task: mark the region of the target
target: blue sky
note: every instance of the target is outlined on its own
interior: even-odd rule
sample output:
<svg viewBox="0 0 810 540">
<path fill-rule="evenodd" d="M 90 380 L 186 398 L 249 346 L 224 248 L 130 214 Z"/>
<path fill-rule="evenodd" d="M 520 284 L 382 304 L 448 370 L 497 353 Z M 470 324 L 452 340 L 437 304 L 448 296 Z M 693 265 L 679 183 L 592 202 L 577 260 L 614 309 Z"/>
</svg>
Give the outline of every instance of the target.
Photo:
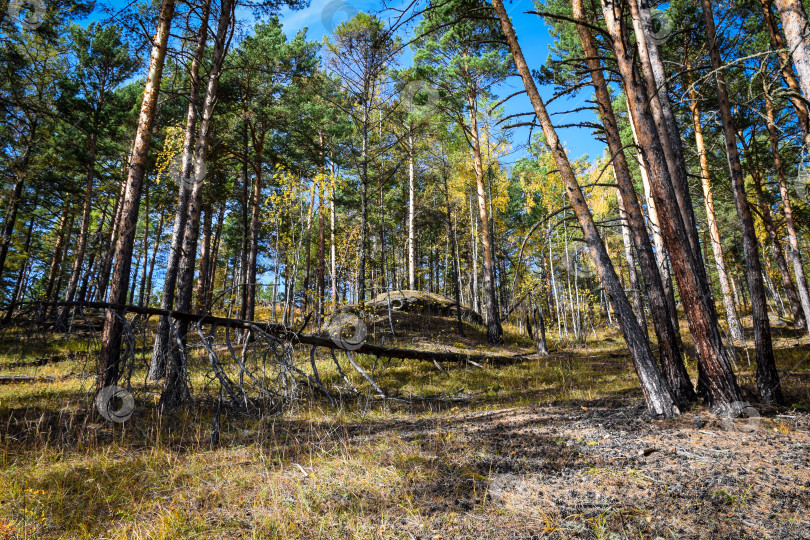
<svg viewBox="0 0 810 540">
<path fill-rule="evenodd" d="M 311 0 L 309 7 L 298 11 L 282 10 L 280 17 L 288 36 L 306 27 L 309 39 L 318 40 L 331 33 L 332 29 L 358 11 L 378 11 L 384 6 L 379 2 L 364 0 Z M 533 9 L 533 0 L 507 0 L 507 7 L 530 68 L 535 69 L 540 67 L 549 55 L 549 45 L 553 42 L 546 26 L 539 17 L 524 13 Z M 592 160 L 601 155 L 605 146 L 595 139 L 589 130 L 581 128 L 559 129 L 560 136 L 569 150 L 570 156 L 575 159 L 587 154 Z M 515 151 L 504 164 L 508 166 L 525 153 L 518 146 L 525 144 L 529 135 L 529 128 L 513 129 L 513 143 Z M 528 99 L 524 94 L 511 99 L 505 106 L 505 115 L 531 111 L 531 107 Z M 582 106 L 591 94 L 590 90 L 568 100 L 550 106 L 551 113 Z M 554 124 L 562 124 L 595 120 L 593 112 L 552 116 Z M 496 92 L 501 97 L 507 96 L 522 88 L 522 82 L 516 78 L 503 84 Z M 238 16 L 245 28 L 252 28 L 252 15 L 247 9 L 239 8 Z M 112 0 L 105 3 L 116 11 L 126 9 L 133 0 Z M 92 20 L 102 20 L 107 17 L 98 9 L 87 19 Z M 266 284 L 272 280 L 272 272 L 267 272 L 259 277 L 259 282 Z M 161 287 L 163 268 L 158 265 L 156 279 L 157 287 Z M 553 88 L 540 88 L 546 100 L 553 94 Z M 383 12 L 380 17 L 387 19 L 394 16 Z M 261 260 L 262 264 L 268 264 L 267 260 Z M 409 58 L 410 54 L 405 53 L 404 58 Z"/>
<path fill-rule="evenodd" d="M 322 40 L 323 36 L 330 34 L 332 29 L 358 11 L 380 11 L 384 7 L 382 2 L 365 0 L 312 0 L 309 7 L 300 11 L 282 10 L 281 20 L 289 36 L 301 29 L 307 27 L 310 39 Z M 539 68 L 547 59 L 552 41 L 548 28 L 538 16 L 525 13 L 534 9 L 533 0 L 514 0 L 505 4 L 512 19 L 519 40 L 531 69 Z M 603 143 L 595 139 L 588 129 L 569 128 L 558 131 L 569 151 L 573 159 L 587 154 L 592 160 L 601 155 L 605 147 Z M 586 91 L 571 99 L 552 104 L 550 108 L 552 112 L 582 107 L 591 96 L 591 91 Z M 513 97 L 505 106 L 506 115 L 530 111 L 531 107 L 527 95 Z M 583 120 L 594 121 L 596 116 L 590 112 L 552 116 L 555 124 L 568 124 Z M 516 78 L 503 84 L 498 92 L 501 97 L 509 95 L 522 88 L 522 83 Z M 513 142 L 516 147 L 526 142 L 529 136 L 529 128 L 513 129 Z M 392 19 L 398 15 L 392 11 L 379 13 L 383 19 Z M 548 99 L 553 93 L 553 88 L 540 88 L 544 98 Z M 519 151 L 511 159 L 523 154 Z"/>
<path fill-rule="evenodd" d="M 295 11 L 286 8 L 282 10 L 280 17 L 288 37 L 306 27 L 309 39 L 320 40 L 331 33 L 332 29 L 358 11 L 378 12 L 384 20 L 391 20 L 397 15 L 392 11 L 379 13 L 385 6 L 383 2 L 371 0 L 312 0 L 306 9 Z M 534 9 L 533 0 L 507 0 L 506 5 L 530 68 L 535 69 L 540 67 L 549 56 L 549 46 L 552 42 L 548 28 L 538 16 L 525 13 Z M 567 128 L 559 130 L 560 137 L 568 148 L 571 157 L 575 159 L 587 154 L 592 160 L 601 155 L 604 150 L 604 144 L 594 138 L 588 129 Z M 589 89 L 572 98 L 554 103 L 549 107 L 552 113 L 583 106 L 592 93 Z M 555 124 L 560 125 L 583 121 L 595 121 L 594 113 L 587 111 L 574 114 L 556 115 L 552 117 Z M 513 97 L 505 106 L 505 115 L 531 111 L 529 99 L 524 95 Z M 529 128 L 514 129 L 512 135 L 515 153 L 507 159 L 511 162 L 524 154 L 518 147 L 526 143 L 529 136 Z M 522 88 L 521 82 L 516 78 L 503 84 L 497 92 L 501 97 L 509 95 Z M 248 9 L 240 8 L 237 15 L 246 28 L 252 27 L 252 16 Z M 116 10 L 125 9 L 133 0 L 112 0 L 104 3 Z M 540 88 L 543 98 L 548 99 L 553 93 L 553 88 Z M 98 8 L 89 19 L 105 18 Z M 388 6 L 400 5 L 402 0 L 387 2 Z M 407 63 L 410 54 L 406 52 L 403 56 L 403 63 Z"/>
</svg>

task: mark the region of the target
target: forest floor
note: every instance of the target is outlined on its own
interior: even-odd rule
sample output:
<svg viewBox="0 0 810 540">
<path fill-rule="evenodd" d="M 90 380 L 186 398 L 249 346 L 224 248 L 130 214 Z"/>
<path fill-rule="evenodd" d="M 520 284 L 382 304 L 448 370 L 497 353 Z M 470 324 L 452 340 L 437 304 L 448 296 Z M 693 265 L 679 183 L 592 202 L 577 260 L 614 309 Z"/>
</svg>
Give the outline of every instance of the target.
<svg viewBox="0 0 810 540">
<path fill-rule="evenodd" d="M 781 408 L 756 405 L 759 415 L 730 422 L 697 405 L 672 421 L 649 419 L 630 362 L 616 329 L 602 327 L 583 344 L 556 343 L 556 327 L 548 330 L 553 354 L 542 359 L 531 354 L 531 341 L 509 326 L 503 347 L 485 346 L 482 329 L 466 324 L 466 338 L 455 335 L 453 319 L 396 313 L 396 337 L 384 337 L 387 321 L 372 322 L 370 339 L 403 347 L 439 347 L 524 357 L 503 367 L 441 366 L 415 361 L 378 361 L 360 356 L 358 360 L 393 399 L 377 399 L 359 375 L 348 374 L 362 396 L 350 395 L 325 357 L 317 359 L 324 384 L 342 395 L 336 406 L 315 392 L 304 392 L 297 407 L 276 415 L 244 414 L 223 408 L 217 445 L 211 442 L 214 399 L 203 378 L 196 380 L 192 404 L 162 416 L 156 415 L 157 386 L 137 385 L 135 414 L 124 424 L 111 424 L 92 413 L 92 361 L 97 342 L 51 340 L 19 348 L 23 336 L 8 330 L 0 339 L 0 540 L 14 538 L 482 538 L 810 538 L 810 340 L 776 324 L 776 357 L 788 403 Z M 748 398 L 753 395 L 753 370 L 743 349 L 737 351 L 738 378 Z M 202 358 L 192 369 L 205 371 Z M 694 355 L 687 362 L 694 378 Z"/>
</svg>

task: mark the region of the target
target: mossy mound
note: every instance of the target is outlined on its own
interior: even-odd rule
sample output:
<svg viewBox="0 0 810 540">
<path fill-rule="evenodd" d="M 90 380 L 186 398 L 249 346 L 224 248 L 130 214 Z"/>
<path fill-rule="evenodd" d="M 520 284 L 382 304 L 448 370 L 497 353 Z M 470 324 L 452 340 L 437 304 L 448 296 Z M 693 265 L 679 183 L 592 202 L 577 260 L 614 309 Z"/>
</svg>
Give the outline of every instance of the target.
<svg viewBox="0 0 810 540">
<path fill-rule="evenodd" d="M 418 314 L 457 317 L 457 305 L 453 300 L 439 295 L 427 292 L 410 290 L 398 290 L 390 292 L 391 311 L 397 311 Z M 366 308 L 379 315 L 387 314 L 389 294 L 383 293 L 366 303 Z M 480 314 L 465 306 L 461 306 L 461 316 L 463 320 L 474 324 L 483 325 L 484 321 Z"/>
</svg>

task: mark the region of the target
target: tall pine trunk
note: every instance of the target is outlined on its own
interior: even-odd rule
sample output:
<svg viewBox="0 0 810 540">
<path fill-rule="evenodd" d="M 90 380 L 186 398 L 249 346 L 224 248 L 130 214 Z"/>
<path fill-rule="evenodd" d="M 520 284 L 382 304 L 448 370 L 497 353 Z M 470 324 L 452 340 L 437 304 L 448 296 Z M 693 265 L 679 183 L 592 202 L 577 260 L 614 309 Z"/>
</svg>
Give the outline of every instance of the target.
<svg viewBox="0 0 810 540">
<path fill-rule="evenodd" d="M 144 90 L 138 124 L 121 211 L 115 251 L 115 261 L 112 274 L 109 301 L 113 304 L 123 304 L 126 300 L 140 200 L 142 182 L 144 177 L 152 131 L 152 127 L 157 108 L 159 91 L 167 46 L 176 0 L 163 0 L 153 43 L 148 74 Z M 121 341 L 123 329 L 123 311 L 109 309 L 106 311 L 98 369 L 97 388 L 101 389 L 116 383 L 119 377 Z"/>
<path fill-rule="evenodd" d="M 787 43 L 798 77 L 801 89 L 805 99 L 810 99 L 810 37 L 808 33 L 808 18 L 801 0 L 774 0 L 782 23 L 782 29 L 785 35 Z"/>
<path fill-rule="evenodd" d="M 88 148 L 89 161 L 87 168 L 82 217 L 78 241 L 71 272 L 64 298 L 65 302 L 73 302 L 83 270 L 83 266 L 89 233 L 94 189 L 95 167 L 97 148 L 96 136 L 94 132 L 90 137 Z M 55 325 L 55 331 L 63 331 L 66 327 L 68 318 L 72 309 L 66 306 L 61 309 Z M 98 125 L 98 110 L 94 114 L 94 125 Z"/>
<path fill-rule="evenodd" d="M 754 159 L 753 167 L 749 171 L 753 182 L 754 192 L 759 203 L 762 220 L 771 243 L 772 252 L 783 287 L 788 300 L 790 311 L 796 328 L 803 328 L 807 331 L 807 323 L 798 293 L 793 283 L 771 210 L 770 204 L 763 189 L 759 161 Z M 754 157 L 757 148 L 746 149 L 744 145 L 744 151 L 749 150 Z M 754 144 L 754 134 L 750 144 Z"/>
<path fill-rule="evenodd" d="M 212 215 L 212 206 L 209 202 L 204 211 L 202 241 L 200 252 L 200 268 L 194 296 L 195 298 L 195 312 L 199 314 L 203 314 L 205 304 L 206 288 L 208 281 L 208 275 L 210 271 L 211 261 Z"/>
<path fill-rule="evenodd" d="M 217 97 L 222 66 L 230 41 L 229 37 L 234 6 L 233 0 L 222 0 L 220 7 L 220 13 L 204 100 L 202 108 L 194 155 L 193 180 L 189 197 L 189 208 L 177 283 L 177 311 L 190 312 L 200 222 L 199 218 L 202 206 L 202 190 L 205 178 L 208 144 Z M 185 356 L 179 347 L 185 347 L 188 322 L 179 321 L 178 328 L 179 348 L 171 348 L 168 356 L 165 382 L 160 401 L 162 408 L 171 408 L 180 403 L 187 393 L 185 377 Z"/>
<path fill-rule="evenodd" d="M 650 39 L 654 31 L 648 0 L 628 0 L 634 26 L 640 67 L 649 100 L 649 109 L 656 126 L 669 171 L 677 202 L 691 247 L 696 257 L 701 258 L 700 245 L 688 183 L 688 174 L 686 168 L 679 128 L 673 114 L 667 91 L 666 76 L 655 39 Z M 700 260 L 699 269 L 705 280 L 705 268 Z"/>
<path fill-rule="evenodd" d="M 208 22 L 210 14 L 210 0 L 205 0 L 202 13 L 197 42 L 189 73 L 190 79 L 189 101 L 186 118 L 186 124 L 178 196 L 171 241 L 163 285 L 160 308 L 166 310 L 172 310 L 174 306 L 178 272 L 182 255 L 183 243 L 187 222 L 190 191 L 189 179 L 193 169 L 194 140 L 196 129 L 199 106 L 200 80 L 199 72 L 208 36 Z M 169 317 L 159 317 L 148 377 L 149 381 L 163 378 L 170 343 L 172 339 L 170 325 L 172 324 Z"/>
<path fill-rule="evenodd" d="M 696 89 L 693 84 L 688 84 L 689 96 L 689 105 L 692 115 L 696 146 L 700 165 L 700 176 L 709 229 L 711 247 L 722 295 L 730 337 L 734 340 L 740 342 L 744 339 L 741 325 L 732 295 L 724 258 L 719 229 L 717 222 L 714 206 L 713 192 L 711 186 L 710 169 L 704 140 Z"/>
<path fill-rule="evenodd" d="M 408 151 L 409 181 L 408 185 L 409 195 L 408 224 L 408 288 L 412 290 L 416 289 L 416 252 L 415 243 L 416 239 L 415 230 L 415 182 L 414 159 L 414 142 L 412 130 L 412 126 L 408 126 Z"/>
<path fill-rule="evenodd" d="M 668 300 L 662 273 L 659 269 L 645 225 L 644 219 L 624 152 L 619 130 L 606 81 L 599 60 L 595 40 L 585 25 L 577 25 L 577 29 L 588 63 L 598 106 L 610 152 L 614 156 L 613 167 L 618 187 L 620 212 L 627 221 L 627 235 L 632 235 L 649 299 L 655 331 L 659 346 L 661 363 L 665 376 L 677 400 L 684 402 L 694 399 L 694 390 L 684 364 L 677 325 L 677 319 L 674 315 L 674 299 Z M 627 238 L 624 243 L 637 312 L 640 317 L 644 316 L 630 246 Z M 573 18 L 582 21 L 586 20 L 581 0 L 573 0 Z M 643 321 L 642 328 L 646 336 L 646 321 Z M 665 274 L 669 282 L 668 269 Z"/>
<path fill-rule="evenodd" d="M 740 222 L 748 285 L 751 295 L 754 332 L 756 348 L 757 368 L 756 378 L 759 395 L 766 402 L 779 402 L 782 398 L 780 381 L 775 365 L 760 259 L 752 215 L 746 196 L 743 174 L 737 147 L 736 135 L 726 88 L 722 62 L 719 53 L 711 0 L 701 0 L 707 35 L 707 42 L 716 84 L 719 110 L 722 122 L 726 151 L 737 212 Z"/>
<path fill-rule="evenodd" d="M 497 344 L 502 342 L 502 330 L 499 313 L 496 286 L 494 281 L 493 254 L 493 247 L 491 241 L 485 184 L 477 116 L 477 110 L 474 93 L 470 92 L 467 98 L 469 109 L 470 135 L 476 179 L 477 198 L 481 230 L 481 238 L 483 250 L 483 281 L 486 310 L 487 338 L 489 343 Z"/>
<path fill-rule="evenodd" d="M 777 129 L 775 124 L 773 103 L 763 78 L 764 95 L 765 99 L 767 124 L 771 149 L 774 162 L 774 167 L 783 204 L 783 208 L 790 250 L 790 256 L 805 318 L 810 324 L 810 295 L 806 278 L 804 274 L 802 256 L 800 251 L 797 233 L 793 217 L 792 205 L 782 164 L 782 160 L 778 142 Z"/>
<path fill-rule="evenodd" d="M 701 369 L 698 384 L 705 392 L 709 402 L 734 414 L 739 414 L 742 397 L 720 336 L 717 317 L 699 253 L 693 251 L 669 171 L 668 163 L 650 107 L 646 91 L 633 65 L 634 51 L 630 48 L 626 30 L 621 21 L 621 6 L 614 0 L 602 0 L 601 4 L 612 46 L 627 96 L 628 105 L 639 145 L 642 151 L 652 195 L 658 212 L 663 236 L 666 243 L 693 338 L 698 352 Z"/>
<path fill-rule="evenodd" d="M 801 91 L 799 82 L 793 70 L 787 46 L 775 19 L 772 10 L 773 0 L 760 0 L 763 11 L 764 20 L 769 32 L 771 46 L 778 56 L 780 64 L 780 70 L 783 79 L 790 91 L 786 94 L 795 111 L 804 135 L 805 145 L 810 144 L 810 115 L 806 104 L 801 98 Z M 806 315 L 810 318 L 810 314 Z"/>
</svg>

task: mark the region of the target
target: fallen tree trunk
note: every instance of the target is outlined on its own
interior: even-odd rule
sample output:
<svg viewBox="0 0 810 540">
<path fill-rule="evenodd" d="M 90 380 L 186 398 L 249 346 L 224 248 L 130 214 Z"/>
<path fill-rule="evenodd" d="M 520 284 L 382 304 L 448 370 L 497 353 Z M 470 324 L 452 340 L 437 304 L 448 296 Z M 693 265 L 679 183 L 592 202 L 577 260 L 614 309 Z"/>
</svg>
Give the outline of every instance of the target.
<svg viewBox="0 0 810 540">
<path fill-rule="evenodd" d="M 111 310 L 153 316 L 166 316 L 180 321 L 243 329 L 257 328 L 276 337 L 298 343 L 331 349 L 345 349 L 328 337 L 304 334 L 295 331 L 282 324 L 255 322 L 210 315 L 203 315 L 132 305 L 97 302 L 56 302 L 34 303 L 28 302 L 28 304 L 49 305 Z M 363 342 L 359 347 L 350 349 L 355 353 L 395 359 L 407 359 L 453 363 L 488 364 L 496 366 L 511 364 L 525 360 L 526 356 L 471 355 L 446 351 L 433 351 L 385 347 Z"/>
</svg>

